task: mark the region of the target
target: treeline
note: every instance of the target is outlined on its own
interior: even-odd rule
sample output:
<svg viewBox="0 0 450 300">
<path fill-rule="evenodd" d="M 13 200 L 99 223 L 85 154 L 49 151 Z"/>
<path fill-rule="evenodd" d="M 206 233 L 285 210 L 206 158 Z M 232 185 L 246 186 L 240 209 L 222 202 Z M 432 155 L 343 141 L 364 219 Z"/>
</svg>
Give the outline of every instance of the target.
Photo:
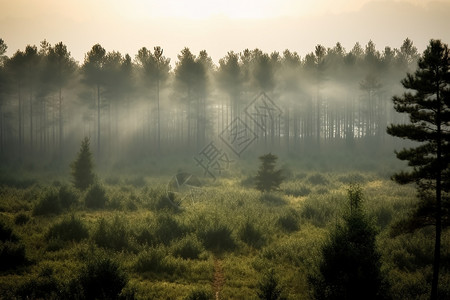
<svg viewBox="0 0 450 300">
<path fill-rule="evenodd" d="M 301 57 L 298 53 L 289 51 L 266 53 L 258 49 L 227 53 L 216 66 L 206 51 L 195 54 L 185 47 L 179 54 L 173 68 L 161 48 L 148 49 L 143 46 L 134 56 L 104 49 L 100 44 L 95 44 L 85 55 L 84 61 L 79 63 L 75 61 L 66 45 L 61 42 L 53 46 L 44 40 L 38 47 L 30 45 L 9 57 L 5 56 L 7 44 L 0 38 L 0 153 L 3 161 L 21 161 L 27 159 L 66 161 L 65 154 L 73 155 L 84 135 L 90 137 L 94 152 L 100 158 L 137 157 L 144 155 L 187 153 L 196 154 L 212 140 L 227 150 L 224 134 L 235 141 L 241 129 L 248 129 L 245 141 L 252 134 L 256 145 L 262 145 L 268 150 L 293 153 L 310 150 L 315 151 L 331 146 L 349 148 L 359 145 L 382 147 L 391 142 L 385 134 L 386 124 L 399 121 L 393 110 L 391 101 L 392 95 L 402 93 L 400 80 L 415 69 L 419 55 L 412 41 L 407 39 L 397 48 L 386 47 L 380 52 L 371 40 L 363 47 L 357 42 L 349 52 L 338 43 L 330 49 L 318 44 L 311 53 Z M 266 107 L 258 106 L 257 95 L 264 96 Z M 230 127 L 237 117 L 242 124 L 236 129 Z M 255 118 L 268 123 L 262 127 Z"/>
</svg>

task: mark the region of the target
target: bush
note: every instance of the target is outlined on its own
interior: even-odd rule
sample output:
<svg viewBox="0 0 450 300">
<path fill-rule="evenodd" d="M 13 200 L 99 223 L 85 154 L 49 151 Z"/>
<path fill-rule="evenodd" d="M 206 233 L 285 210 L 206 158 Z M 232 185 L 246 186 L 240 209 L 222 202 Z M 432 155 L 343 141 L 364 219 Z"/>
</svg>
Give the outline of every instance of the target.
<svg viewBox="0 0 450 300">
<path fill-rule="evenodd" d="M 138 272 L 142 273 L 149 272 L 156 272 L 158 273 L 163 272 L 172 273 L 175 268 L 175 266 L 167 260 L 167 254 L 162 247 L 152 248 L 140 252 L 134 265 L 134 269 Z"/>
<path fill-rule="evenodd" d="M 155 236 L 158 241 L 165 244 L 165 245 L 169 245 L 171 241 L 172 241 L 181 237 L 187 232 L 186 228 L 178 223 L 171 215 L 167 214 L 163 214 L 158 216 L 156 221 Z"/>
<path fill-rule="evenodd" d="M 229 251 L 234 249 L 236 245 L 234 240 L 232 236 L 232 231 L 226 225 L 215 223 L 205 228 L 200 232 L 199 231 L 199 236 L 202 241 L 205 248 L 212 251 L 217 252 Z"/>
<path fill-rule="evenodd" d="M 16 243 L 9 241 L 3 242 L 3 240 L 0 244 L 0 270 L 7 270 L 12 269 L 27 263 L 28 261 L 25 255 L 25 246 L 20 243 Z"/>
<path fill-rule="evenodd" d="M 14 223 L 17 225 L 22 225 L 26 224 L 29 220 L 30 219 L 29 215 L 23 212 L 22 212 L 18 214 L 17 214 L 14 219 Z"/>
<path fill-rule="evenodd" d="M 7 241 L 14 242 L 18 241 L 18 237 L 16 236 L 11 228 L 2 222 L 0 220 L 0 241 L 4 241 L 5 242 Z"/>
<path fill-rule="evenodd" d="M 278 195 L 271 193 L 262 193 L 260 197 L 260 200 L 265 203 L 273 205 L 284 205 L 286 204 L 286 200 L 279 195 Z"/>
<path fill-rule="evenodd" d="M 49 268 L 45 268 L 37 277 L 29 280 L 20 286 L 18 290 L 17 295 L 24 299 L 58 299 L 63 298 L 61 294 L 62 285 L 53 275 L 53 269 Z"/>
<path fill-rule="evenodd" d="M 59 194 L 58 195 L 61 207 L 64 209 L 70 208 L 72 205 L 76 204 L 78 199 L 78 195 L 75 190 L 67 185 L 62 185 L 59 190 Z"/>
<path fill-rule="evenodd" d="M 172 246 L 172 251 L 174 256 L 180 257 L 186 259 L 197 259 L 204 249 L 201 243 L 195 235 L 189 235 L 174 243 Z"/>
<path fill-rule="evenodd" d="M 115 216 L 112 222 L 107 222 L 105 219 L 101 218 L 98 223 L 97 227 L 93 234 L 93 240 L 98 246 L 115 250 L 119 250 L 118 251 L 127 249 L 129 246 L 129 237 L 130 235 L 126 225 L 125 221 L 117 216 Z"/>
<path fill-rule="evenodd" d="M 264 275 L 262 279 L 259 283 L 258 286 L 259 289 L 258 294 L 258 298 L 260 299 L 267 300 L 271 300 L 286 299 L 280 295 L 283 293 L 279 287 L 278 281 L 275 276 L 274 271 L 272 268 L 271 270 Z"/>
<path fill-rule="evenodd" d="M 184 298 L 186 300 L 209 300 L 214 299 L 213 294 L 209 291 L 207 291 L 202 289 L 200 290 L 195 290 L 191 291 L 189 295 Z"/>
<path fill-rule="evenodd" d="M 277 224 L 284 230 L 288 232 L 293 232 L 298 230 L 299 228 L 299 222 L 297 214 L 295 212 L 291 212 L 286 214 L 279 217 L 277 221 Z"/>
<path fill-rule="evenodd" d="M 310 188 L 304 186 L 294 187 L 289 186 L 284 188 L 284 192 L 287 196 L 288 195 L 296 197 L 303 197 L 308 195 L 311 193 L 311 189 L 308 189 Z"/>
<path fill-rule="evenodd" d="M 141 244 L 152 245 L 155 243 L 156 239 L 153 232 L 148 228 L 143 227 L 135 236 L 137 241 L 137 242 Z"/>
<path fill-rule="evenodd" d="M 106 194 L 105 190 L 100 184 L 96 183 L 91 186 L 87 192 L 85 196 L 85 205 L 87 208 L 96 209 L 104 208 L 107 201 L 108 200 Z"/>
<path fill-rule="evenodd" d="M 49 189 L 43 193 L 39 199 L 37 203 L 33 209 L 33 215 L 37 216 L 40 215 L 59 214 L 61 211 L 61 207 L 58 192 L 54 189 Z"/>
<path fill-rule="evenodd" d="M 262 247 L 264 245 L 265 241 L 264 237 L 261 231 L 256 228 L 248 219 L 241 227 L 238 234 L 240 239 L 248 245 L 253 247 L 258 248 Z"/>
<path fill-rule="evenodd" d="M 314 185 L 324 185 L 328 184 L 328 180 L 321 174 L 315 174 L 308 177 L 308 182 Z"/>
<path fill-rule="evenodd" d="M 78 277 L 78 281 L 81 287 L 82 294 L 82 298 L 87 299 L 118 299 L 122 290 L 126 285 L 129 280 L 116 262 L 106 257 L 97 258 L 91 259 L 83 268 Z"/>
<path fill-rule="evenodd" d="M 78 242 L 84 239 L 89 237 L 89 233 L 87 228 L 83 222 L 79 219 L 72 215 L 70 219 L 65 219 L 58 223 L 51 226 L 48 231 L 46 235 L 47 240 L 55 239 L 59 239 L 63 241 L 73 241 Z"/>
</svg>

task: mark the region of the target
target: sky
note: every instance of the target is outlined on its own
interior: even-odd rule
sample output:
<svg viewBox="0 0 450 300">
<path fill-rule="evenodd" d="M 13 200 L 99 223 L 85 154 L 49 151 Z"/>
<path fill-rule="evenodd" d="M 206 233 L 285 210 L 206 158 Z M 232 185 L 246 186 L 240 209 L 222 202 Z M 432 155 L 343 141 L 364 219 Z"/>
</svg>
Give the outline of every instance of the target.
<svg viewBox="0 0 450 300">
<path fill-rule="evenodd" d="M 189 0 L 14 0 L 0 0 L 0 36 L 8 46 L 7 56 L 11 56 L 18 49 L 23 50 L 27 44 L 37 45 L 45 39 L 52 44 L 63 42 L 76 60 L 82 64 L 85 54 L 98 42 L 108 51 L 118 51 L 134 58 L 140 48 L 160 46 L 164 49 L 164 56 L 171 58 L 172 66 L 177 60 L 177 56 L 185 46 L 195 54 L 205 49 L 216 63 L 230 51 L 240 52 L 246 49 L 259 48 L 266 52 L 290 50 L 295 51 L 302 57 L 313 51 L 315 46 L 320 44 L 328 48 L 340 42 L 348 52 L 357 41 L 364 47 L 371 39 L 381 52 L 386 45 L 398 49 L 406 38 L 410 38 L 421 53 L 431 39 L 440 39 L 445 43 L 450 43 L 450 0 L 269 0 Z"/>
</svg>

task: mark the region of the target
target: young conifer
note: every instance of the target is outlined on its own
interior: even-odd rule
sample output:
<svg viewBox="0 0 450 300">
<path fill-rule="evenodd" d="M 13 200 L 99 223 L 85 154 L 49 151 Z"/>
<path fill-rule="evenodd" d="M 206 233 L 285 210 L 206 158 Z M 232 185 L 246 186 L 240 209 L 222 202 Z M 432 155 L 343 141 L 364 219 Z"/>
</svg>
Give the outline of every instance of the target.
<svg viewBox="0 0 450 300">
<path fill-rule="evenodd" d="M 81 143 L 80 151 L 78 153 L 77 157 L 73 163 L 72 161 L 71 167 L 72 171 L 71 174 L 73 178 L 73 183 L 75 187 L 83 191 L 87 189 L 90 185 L 94 183 L 95 177 L 93 171 L 93 167 L 92 154 L 90 150 L 90 141 L 88 137 L 85 137 Z"/>
<path fill-rule="evenodd" d="M 262 163 L 255 178 L 256 182 L 256 188 L 261 191 L 267 192 L 278 189 L 280 185 L 283 180 L 282 170 L 275 170 L 275 165 L 278 158 L 277 156 L 270 153 L 258 157 Z"/>
</svg>

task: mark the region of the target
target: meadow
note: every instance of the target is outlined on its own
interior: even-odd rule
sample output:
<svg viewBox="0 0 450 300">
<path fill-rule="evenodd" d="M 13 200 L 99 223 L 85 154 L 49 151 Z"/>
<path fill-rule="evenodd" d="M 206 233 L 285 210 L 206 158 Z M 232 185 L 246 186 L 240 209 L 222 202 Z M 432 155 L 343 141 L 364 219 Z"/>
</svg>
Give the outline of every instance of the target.
<svg viewBox="0 0 450 300">
<path fill-rule="evenodd" d="M 173 176 L 138 173 L 115 175 L 109 172 L 99 172 L 98 183 L 83 193 L 73 187 L 68 177 L 41 176 L 39 180 L 24 176 L 3 175 L 0 184 L 0 299 L 109 299 L 118 297 L 122 299 L 255 299 L 269 283 L 266 278 L 272 278 L 285 299 L 313 299 L 313 294 L 309 279 L 317 273 L 319 263 L 322 258 L 321 248 L 328 238 L 331 230 L 341 222 L 344 211 L 348 208 L 347 193 L 350 184 L 359 184 L 363 193 L 363 208 L 377 229 L 377 248 L 381 254 L 382 272 L 389 282 L 389 296 L 394 299 L 428 299 L 432 272 L 433 243 L 432 227 L 406 234 L 396 234 L 393 225 L 411 212 L 417 202 L 415 188 L 411 186 L 400 186 L 389 179 L 390 168 L 380 167 L 375 170 L 328 170 L 317 168 L 296 167 L 288 163 L 284 165 L 286 178 L 278 191 L 266 193 L 255 190 L 252 177 L 256 167 L 224 174 L 215 181 L 201 178 L 201 186 L 178 192 L 171 191 L 168 185 Z M 447 229 L 443 236 L 440 288 L 443 299 L 450 297 L 450 235 Z"/>
</svg>

